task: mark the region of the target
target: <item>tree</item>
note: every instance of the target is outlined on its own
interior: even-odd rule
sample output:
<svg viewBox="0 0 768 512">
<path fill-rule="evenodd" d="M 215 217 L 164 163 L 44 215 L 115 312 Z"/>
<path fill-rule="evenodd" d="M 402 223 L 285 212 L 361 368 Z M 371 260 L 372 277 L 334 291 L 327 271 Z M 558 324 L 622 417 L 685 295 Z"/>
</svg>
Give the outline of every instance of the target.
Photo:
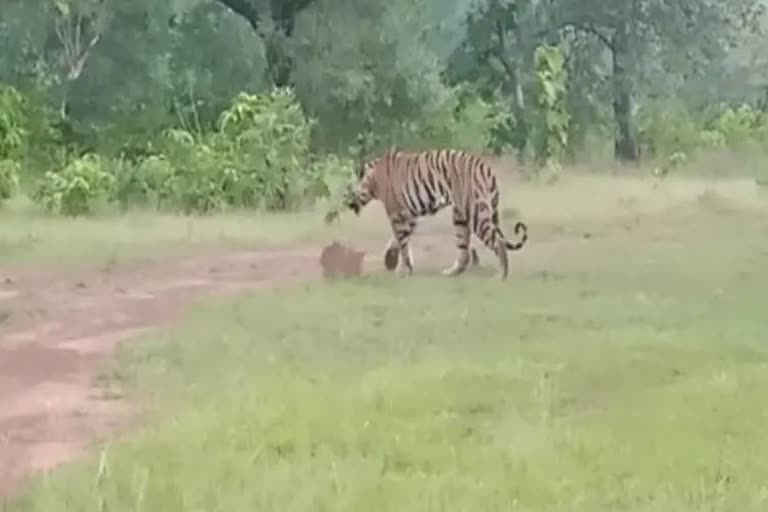
<svg viewBox="0 0 768 512">
<path fill-rule="evenodd" d="M 735 0 L 727 2 L 714 2 L 707 0 L 615 0 L 608 5 L 604 2 L 577 0 L 552 0 L 553 16 L 552 29 L 561 32 L 568 29 L 596 38 L 603 43 L 610 53 L 612 64 L 612 106 L 616 125 L 615 156 L 621 160 L 636 160 L 639 156 L 635 126 L 633 121 L 638 83 L 642 78 L 643 67 L 649 60 L 660 57 L 669 63 L 685 61 L 687 69 L 721 56 L 741 30 L 755 28 L 757 21 L 764 11 L 762 0 Z M 682 73 L 688 70 L 669 66 L 669 74 Z"/>
<path fill-rule="evenodd" d="M 212 130 L 219 113 L 240 90 L 258 94 L 276 85 L 292 87 L 305 112 L 317 119 L 311 140 L 315 149 L 346 152 L 361 132 L 376 136 L 380 148 L 394 144 L 484 146 L 491 116 L 495 127 L 490 150 L 525 149 L 525 158 L 540 150 L 540 77 L 535 66 L 536 48 L 556 47 L 563 57 L 564 90 L 557 94 L 556 108 L 569 118 L 566 152 L 576 159 L 583 149 L 613 152 L 618 159 L 638 159 L 640 143 L 649 148 L 648 121 L 661 106 L 675 104 L 688 117 L 691 141 L 720 110 L 719 103 L 754 103 L 768 84 L 766 40 L 751 27 L 766 0 L 611 0 L 424 0 L 416 3 L 405 0 L 134 0 L 125 3 L 112 0 L 5 0 L 0 3 L 0 81 L 22 93 L 49 125 L 50 111 L 67 114 L 54 132 L 60 145 L 108 154 L 123 153 L 128 146 L 145 155 L 166 128 L 182 126 L 195 134 Z"/>
<path fill-rule="evenodd" d="M 641 96 L 656 91 L 669 91 L 670 84 L 680 85 L 691 75 L 702 72 L 708 63 L 725 61 L 726 51 L 737 37 L 743 37 L 745 30 L 752 28 L 763 10 L 763 0 L 736 0 L 732 2 L 712 2 L 708 0 L 616 0 L 607 4 L 596 0 L 479 0 L 468 13 L 465 40 L 452 59 L 447 76 L 454 81 L 471 81 L 487 91 L 499 90 L 512 101 L 518 130 L 523 129 L 527 108 L 525 97 L 533 75 L 532 56 L 539 45 L 558 43 L 565 49 L 569 65 L 579 62 L 579 68 L 570 73 L 584 88 L 591 82 L 603 83 L 597 73 L 602 57 L 592 42 L 602 45 L 609 62 L 610 105 L 615 123 L 614 154 L 619 160 L 637 160 L 639 152 L 634 118 Z M 581 105 L 585 105 L 586 91 L 575 91 Z M 665 83 L 657 83 L 660 77 Z"/>
<path fill-rule="evenodd" d="M 67 117 L 69 91 L 72 83 L 79 79 L 93 48 L 99 41 L 108 23 L 109 7 L 107 0 L 52 0 L 55 10 L 55 16 L 53 22 L 53 33 L 58 44 L 56 50 L 60 70 L 61 90 L 60 115 L 63 120 Z"/>
<path fill-rule="evenodd" d="M 258 0 L 216 0 L 244 18 L 250 25 L 264 40 L 268 71 L 273 85 L 280 87 L 291 85 L 294 60 L 289 47 L 289 43 L 294 34 L 297 16 L 315 2 L 315 0 L 268 0 L 268 6 Z M 272 23 L 266 23 L 267 19 Z"/>
</svg>

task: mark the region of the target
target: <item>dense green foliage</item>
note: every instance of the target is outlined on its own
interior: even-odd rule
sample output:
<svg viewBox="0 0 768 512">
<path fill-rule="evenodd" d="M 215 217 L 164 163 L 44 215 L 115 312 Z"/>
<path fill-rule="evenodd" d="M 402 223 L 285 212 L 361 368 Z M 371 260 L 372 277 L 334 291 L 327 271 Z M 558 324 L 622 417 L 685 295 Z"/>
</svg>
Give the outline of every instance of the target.
<svg viewBox="0 0 768 512">
<path fill-rule="evenodd" d="M 409 148 L 452 146 L 486 152 L 513 152 L 526 161 L 548 165 L 608 152 L 622 160 L 682 158 L 703 149 L 768 143 L 766 104 L 768 40 L 763 36 L 764 0 L 704 1 L 621 0 L 607 4 L 593 0 L 428 0 L 424 2 L 365 0 L 338 3 L 327 0 L 38 0 L 1 2 L 0 8 L 0 202 L 21 185 L 48 210 L 72 214 L 90 212 L 100 199 L 126 208 L 142 204 L 197 213 L 232 208 L 290 209 L 318 196 L 329 196 L 354 159 L 394 145 Z"/>
</svg>

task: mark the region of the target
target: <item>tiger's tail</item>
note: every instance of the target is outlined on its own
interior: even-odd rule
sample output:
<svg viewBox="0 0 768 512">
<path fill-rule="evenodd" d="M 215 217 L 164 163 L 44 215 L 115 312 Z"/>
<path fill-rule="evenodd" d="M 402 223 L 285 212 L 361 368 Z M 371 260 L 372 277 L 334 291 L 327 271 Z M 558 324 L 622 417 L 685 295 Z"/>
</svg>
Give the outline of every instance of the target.
<svg viewBox="0 0 768 512">
<path fill-rule="evenodd" d="M 515 243 L 511 242 L 508 240 L 505 241 L 506 248 L 509 250 L 519 250 L 526 244 L 528 237 L 526 224 L 518 221 L 515 225 L 514 229 L 515 235 L 522 235 L 519 241 Z"/>
</svg>

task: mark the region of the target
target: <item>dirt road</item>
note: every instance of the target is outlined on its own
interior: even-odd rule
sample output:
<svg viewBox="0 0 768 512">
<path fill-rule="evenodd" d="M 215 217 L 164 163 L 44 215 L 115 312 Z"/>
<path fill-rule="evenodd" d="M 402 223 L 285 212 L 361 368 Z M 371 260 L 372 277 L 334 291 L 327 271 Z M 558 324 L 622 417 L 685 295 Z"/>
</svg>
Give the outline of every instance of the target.
<svg viewBox="0 0 768 512">
<path fill-rule="evenodd" d="M 0 270 L 0 503 L 34 472 L 49 469 L 80 454 L 92 442 L 119 431 L 132 417 L 128 404 L 94 386 L 94 379 L 113 353 L 118 343 L 146 329 L 169 324 L 192 302 L 203 297 L 228 294 L 242 290 L 320 277 L 319 248 L 309 249 L 257 251 L 213 251 L 184 259 L 66 274 L 50 272 Z"/>
<path fill-rule="evenodd" d="M 0 503 L 18 489 L 26 477 L 72 459 L 94 442 L 119 431 L 137 417 L 130 404 L 95 384 L 95 379 L 114 353 L 119 343 L 146 330 L 171 324 L 194 302 L 203 298 L 321 278 L 320 247 L 293 249 L 245 250 L 218 249 L 178 259 L 138 263 L 72 272 L 32 270 L 26 271 L 0 269 Z M 441 259 L 446 267 L 454 257 L 450 227 L 441 226 L 437 229 L 421 229 L 418 242 L 422 254 Z M 382 270 L 383 241 L 377 240 L 357 247 L 366 250 L 365 271 Z M 417 258 L 417 266 L 422 270 L 427 267 L 426 260 Z"/>
</svg>

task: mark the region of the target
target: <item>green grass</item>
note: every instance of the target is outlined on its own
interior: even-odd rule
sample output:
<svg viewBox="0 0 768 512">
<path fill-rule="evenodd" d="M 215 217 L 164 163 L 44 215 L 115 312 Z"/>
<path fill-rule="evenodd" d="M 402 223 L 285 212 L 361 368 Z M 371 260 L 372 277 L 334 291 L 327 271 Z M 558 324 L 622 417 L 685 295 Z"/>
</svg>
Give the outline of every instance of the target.
<svg viewBox="0 0 768 512">
<path fill-rule="evenodd" d="M 123 215 L 114 214 L 98 215 L 73 219 L 46 215 L 33 208 L 27 200 L 19 199 L 7 205 L 0 213 L 0 224 L 3 228 L 0 234 L 0 264 L 14 265 L 21 263 L 68 265 L 128 261 L 171 255 L 205 247 L 228 245 L 271 246 L 301 242 L 314 242 L 339 230 L 322 226 L 322 213 L 311 211 L 292 214 L 258 214 L 238 213 L 210 216 L 187 216 L 172 214 L 160 214 L 149 211 L 133 211 Z"/>
<path fill-rule="evenodd" d="M 578 182 L 520 202 L 539 225 L 552 228 L 568 216 L 567 229 L 551 230 L 511 259 L 513 274 L 505 284 L 492 279 L 490 268 L 452 279 L 436 276 L 422 256 L 418 274 L 407 280 L 380 274 L 348 282 L 320 283 L 201 305 L 181 324 L 128 347 L 113 376 L 146 403 L 152 420 L 137 433 L 37 482 L 8 509 L 14 512 L 103 510 L 118 511 L 395 511 L 469 510 L 580 511 L 765 511 L 768 503 L 768 325 L 765 321 L 768 240 L 764 214 L 751 192 L 703 191 L 674 185 L 654 191 L 626 183 L 618 188 L 581 195 Z"/>
</svg>

